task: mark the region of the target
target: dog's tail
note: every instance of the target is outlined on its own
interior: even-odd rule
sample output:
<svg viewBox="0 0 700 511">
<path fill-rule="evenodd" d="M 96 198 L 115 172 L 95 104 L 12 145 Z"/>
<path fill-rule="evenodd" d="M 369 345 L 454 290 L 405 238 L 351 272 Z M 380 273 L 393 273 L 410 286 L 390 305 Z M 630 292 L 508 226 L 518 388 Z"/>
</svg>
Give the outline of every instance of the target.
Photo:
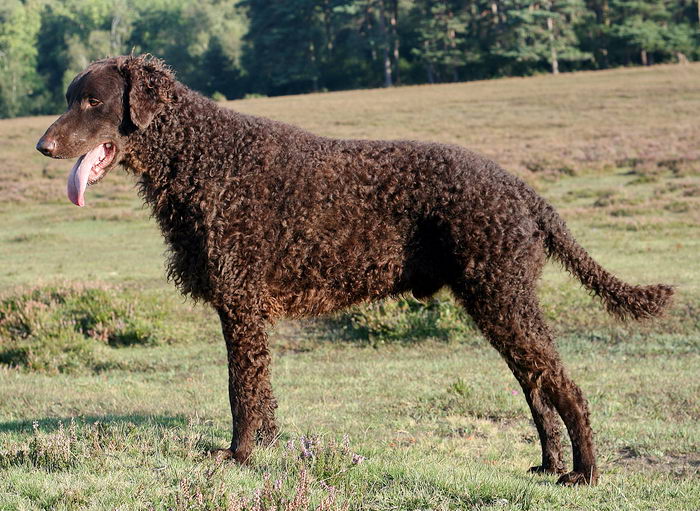
<svg viewBox="0 0 700 511">
<path fill-rule="evenodd" d="M 608 312 L 621 319 L 642 319 L 660 316 L 670 304 L 674 291 L 672 286 L 661 284 L 642 286 L 636 286 L 625 283 L 599 265 L 574 238 L 569 231 L 565 223 L 552 206 L 542 201 L 538 216 L 540 228 L 545 232 L 546 248 L 550 257 L 556 257 L 570 273 L 578 278 L 584 286 L 597 296 L 601 298 Z"/>
</svg>

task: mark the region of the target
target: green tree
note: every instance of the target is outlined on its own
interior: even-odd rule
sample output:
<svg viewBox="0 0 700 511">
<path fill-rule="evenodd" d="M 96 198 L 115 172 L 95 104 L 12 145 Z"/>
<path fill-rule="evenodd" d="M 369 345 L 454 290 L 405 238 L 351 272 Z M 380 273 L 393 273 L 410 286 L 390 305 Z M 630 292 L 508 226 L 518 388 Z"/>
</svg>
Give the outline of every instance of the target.
<svg viewBox="0 0 700 511">
<path fill-rule="evenodd" d="M 419 10 L 423 12 L 418 27 L 419 45 L 412 49 L 412 53 L 424 63 L 429 83 L 444 81 L 447 76 L 453 81 L 457 81 L 459 77 L 458 72 L 459 67 L 465 63 L 465 54 L 461 46 L 464 41 L 468 19 L 468 13 L 459 10 L 459 6 L 456 2 L 427 0 L 419 3 Z"/>
<path fill-rule="evenodd" d="M 51 93 L 51 109 L 56 112 L 62 108 L 64 103 L 63 94 L 67 85 L 74 76 L 94 60 L 128 52 L 126 40 L 131 32 L 131 25 L 135 13 L 126 0 L 93 0 L 86 2 L 79 0 L 64 0 L 62 1 L 45 2 L 41 14 L 41 27 L 38 40 L 39 57 L 37 63 L 37 70 L 42 77 L 47 88 Z"/>
<path fill-rule="evenodd" d="M 323 29 L 320 19 L 317 2 L 313 0 L 287 0 L 283 2 L 275 0 L 245 0 L 240 4 L 248 9 L 249 27 L 245 40 L 247 44 L 244 55 L 244 65 L 251 77 L 251 86 L 253 90 L 267 94 L 286 94 L 319 90 L 320 79 L 319 52 L 323 45 L 322 39 Z"/>
<path fill-rule="evenodd" d="M 381 63 L 383 82 L 384 87 L 391 87 L 398 76 L 399 44 L 398 32 L 399 4 L 397 0 L 364 0 L 356 3 L 361 7 L 362 16 L 361 33 L 369 45 L 372 60 Z"/>
<path fill-rule="evenodd" d="M 398 74 L 395 60 L 390 60 L 387 48 L 387 33 L 391 34 L 393 29 L 383 31 L 379 30 L 377 16 L 379 4 L 373 0 L 320 0 L 318 12 L 322 37 L 319 44 L 318 60 L 319 70 L 319 83 L 322 88 L 335 89 L 346 89 L 385 85 L 394 80 L 387 80 L 387 72 Z"/>
<path fill-rule="evenodd" d="M 614 18 L 610 29 L 611 45 L 624 55 L 624 63 L 628 64 L 633 61 L 632 54 L 637 54 L 642 65 L 652 64 L 654 60 L 654 53 L 664 53 L 669 51 L 667 32 L 669 23 L 671 19 L 671 12 L 667 0 L 610 0 L 610 7 Z"/>
<path fill-rule="evenodd" d="M 242 49 L 242 40 L 246 27 L 242 10 L 231 1 L 205 0 L 195 3 L 184 0 L 148 0 L 138 4 L 134 3 L 136 14 L 131 34 L 126 43 L 137 52 L 148 52 L 162 58 L 177 71 L 178 78 L 191 87 L 205 94 L 222 93 L 229 97 L 242 95 L 240 64 Z"/>
<path fill-rule="evenodd" d="M 9 0 L 0 5 L 0 117 L 10 117 L 35 113 L 42 103 L 37 104 L 36 98 L 41 96 L 43 91 L 41 81 L 36 71 L 37 45 L 37 36 L 40 25 L 40 5 L 35 0 L 24 3 L 17 0 Z"/>
<path fill-rule="evenodd" d="M 507 4 L 504 17 L 507 35 L 505 39 L 509 44 L 498 51 L 502 56 L 522 62 L 536 64 L 546 62 L 554 75 L 560 72 L 560 62 L 573 63 L 592 59 L 592 55 L 581 50 L 577 32 L 576 25 L 584 20 L 588 13 L 584 3 L 580 0 L 543 0 L 536 2 L 513 0 Z"/>
<path fill-rule="evenodd" d="M 666 29 L 663 35 L 666 41 L 665 48 L 668 51 L 674 53 L 679 63 L 683 63 L 687 62 L 689 58 L 696 58 L 698 54 L 698 29 L 694 26 L 688 23 L 681 23 L 671 25 Z"/>
</svg>

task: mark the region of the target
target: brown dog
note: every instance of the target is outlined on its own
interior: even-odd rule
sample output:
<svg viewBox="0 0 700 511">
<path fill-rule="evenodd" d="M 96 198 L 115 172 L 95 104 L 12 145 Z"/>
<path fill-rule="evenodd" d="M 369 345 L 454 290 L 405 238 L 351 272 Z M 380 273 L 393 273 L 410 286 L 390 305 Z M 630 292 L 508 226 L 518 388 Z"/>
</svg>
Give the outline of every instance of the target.
<svg viewBox="0 0 700 511">
<path fill-rule="evenodd" d="M 530 470 L 560 474 L 560 484 L 594 484 L 598 479 L 587 404 L 581 392 L 564 370 L 538 304 L 535 286 L 547 257 L 555 257 L 618 317 L 644 318 L 659 315 L 671 301 L 672 287 L 660 285 L 642 287 L 625 284 L 598 265 L 572 237 L 558 213 L 528 186 L 487 159 L 459 147 L 408 141 L 339 140 L 320 137 L 286 124 L 242 114 L 222 108 L 176 81 L 170 70 L 159 59 L 130 56 L 96 61 L 74 79 L 67 91 L 68 109 L 47 131 L 36 146 L 43 153 L 54 158 L 79 158 L 68 177 L 68 197 L 82 207 L 86 188 L 119 163 L 138 176 L 141 192 L 152 209 L 170 249 L 169 276 L 185 294 L 208 302 L 219 312 L 228 353 L 233 436 L 230 448 L 219 450 L 219 455 L 247 462 L 257 433 L 267 441 L 275 435 L 274 402 L 269 379 L 270 356 L 264 327 L 278 317 L 323 314 L 352 304 L 410 292 L 423 299 L 447 285 L 508 364 L 524 391 L 541 441 L 542 463 Z M 566 424 L 573 448 L 573 470 L 565 474 L 558 417 Z"/>
</svg>

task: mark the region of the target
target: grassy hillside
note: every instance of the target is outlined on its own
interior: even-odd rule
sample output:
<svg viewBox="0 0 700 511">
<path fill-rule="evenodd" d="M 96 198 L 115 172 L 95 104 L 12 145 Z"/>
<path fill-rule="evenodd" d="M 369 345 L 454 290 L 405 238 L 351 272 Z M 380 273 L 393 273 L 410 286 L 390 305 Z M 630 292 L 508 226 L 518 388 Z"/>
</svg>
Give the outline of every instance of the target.
<svg viewBox="0 0 700 511">
<path fill-rule="evenodd" d="M 534 185 L 564 215 L 575 235 L 600 263 L 632 283 L 668 282 L 678 286 L 677 304 L 666 319 L 648 324 L 616 324 L 579 285 L 553 264 L 546 269 L 541 295 L 548 316 L 558 332 L 564 361 L 590 400 L 603 478 L 599 488 L 561 489 L 550 478 L 524 473 L 539 458 L 539 446 L 526 404 L 505 365 L 479 335 L 450 316 L 439 319 L 454 335 L 414 342 L 357 336 L 348 320 L 279 323 L 274 332 L 274 379 L 282 437 L 276 446 L 257 452 L 252 468 L 221 465 L 201 456 L 206 448 L 228 442 L 225 354 L 213 313 L 183 300 L 162 278 L 164 245 L 135 193 L 132 178 L 117 170 L 86 194 L 87 208 L 77 209 L 65 199 L 65 180 L 72 162 L 45 159 L 32 148 L 52 119 L 47 117 L 0 121 L 0 401 L 0 509 L 271 509 L 270 503 L 297 498 L 291 509 L 691 509 L 700 508 L 700 410 L 697 371 L 700 361 L 700 150 L 700 64 L 454 84 L 236 101 L 225 106 L 298 124 L 317 133 L 337 137 L 422 139 L 458 143 L 490 156 Z M 388 305 L 384 311 L 359 309 L 352 318 L 395 325 L 405 313 Z"/>
</svg>

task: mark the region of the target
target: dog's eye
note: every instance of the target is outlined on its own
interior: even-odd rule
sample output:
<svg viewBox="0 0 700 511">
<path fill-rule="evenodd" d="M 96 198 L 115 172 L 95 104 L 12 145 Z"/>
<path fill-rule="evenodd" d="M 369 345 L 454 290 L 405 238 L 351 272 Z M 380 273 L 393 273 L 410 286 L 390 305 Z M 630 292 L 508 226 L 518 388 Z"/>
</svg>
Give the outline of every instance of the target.
<svg viewBox="0 0 700 511">
<path fill-rule="evenodd" d="M 102 102 L 95 98 L 88 98 L 87 101 L 90 107 L 95 107 L 101 104 L 101 103 Z"/>
</svg>

